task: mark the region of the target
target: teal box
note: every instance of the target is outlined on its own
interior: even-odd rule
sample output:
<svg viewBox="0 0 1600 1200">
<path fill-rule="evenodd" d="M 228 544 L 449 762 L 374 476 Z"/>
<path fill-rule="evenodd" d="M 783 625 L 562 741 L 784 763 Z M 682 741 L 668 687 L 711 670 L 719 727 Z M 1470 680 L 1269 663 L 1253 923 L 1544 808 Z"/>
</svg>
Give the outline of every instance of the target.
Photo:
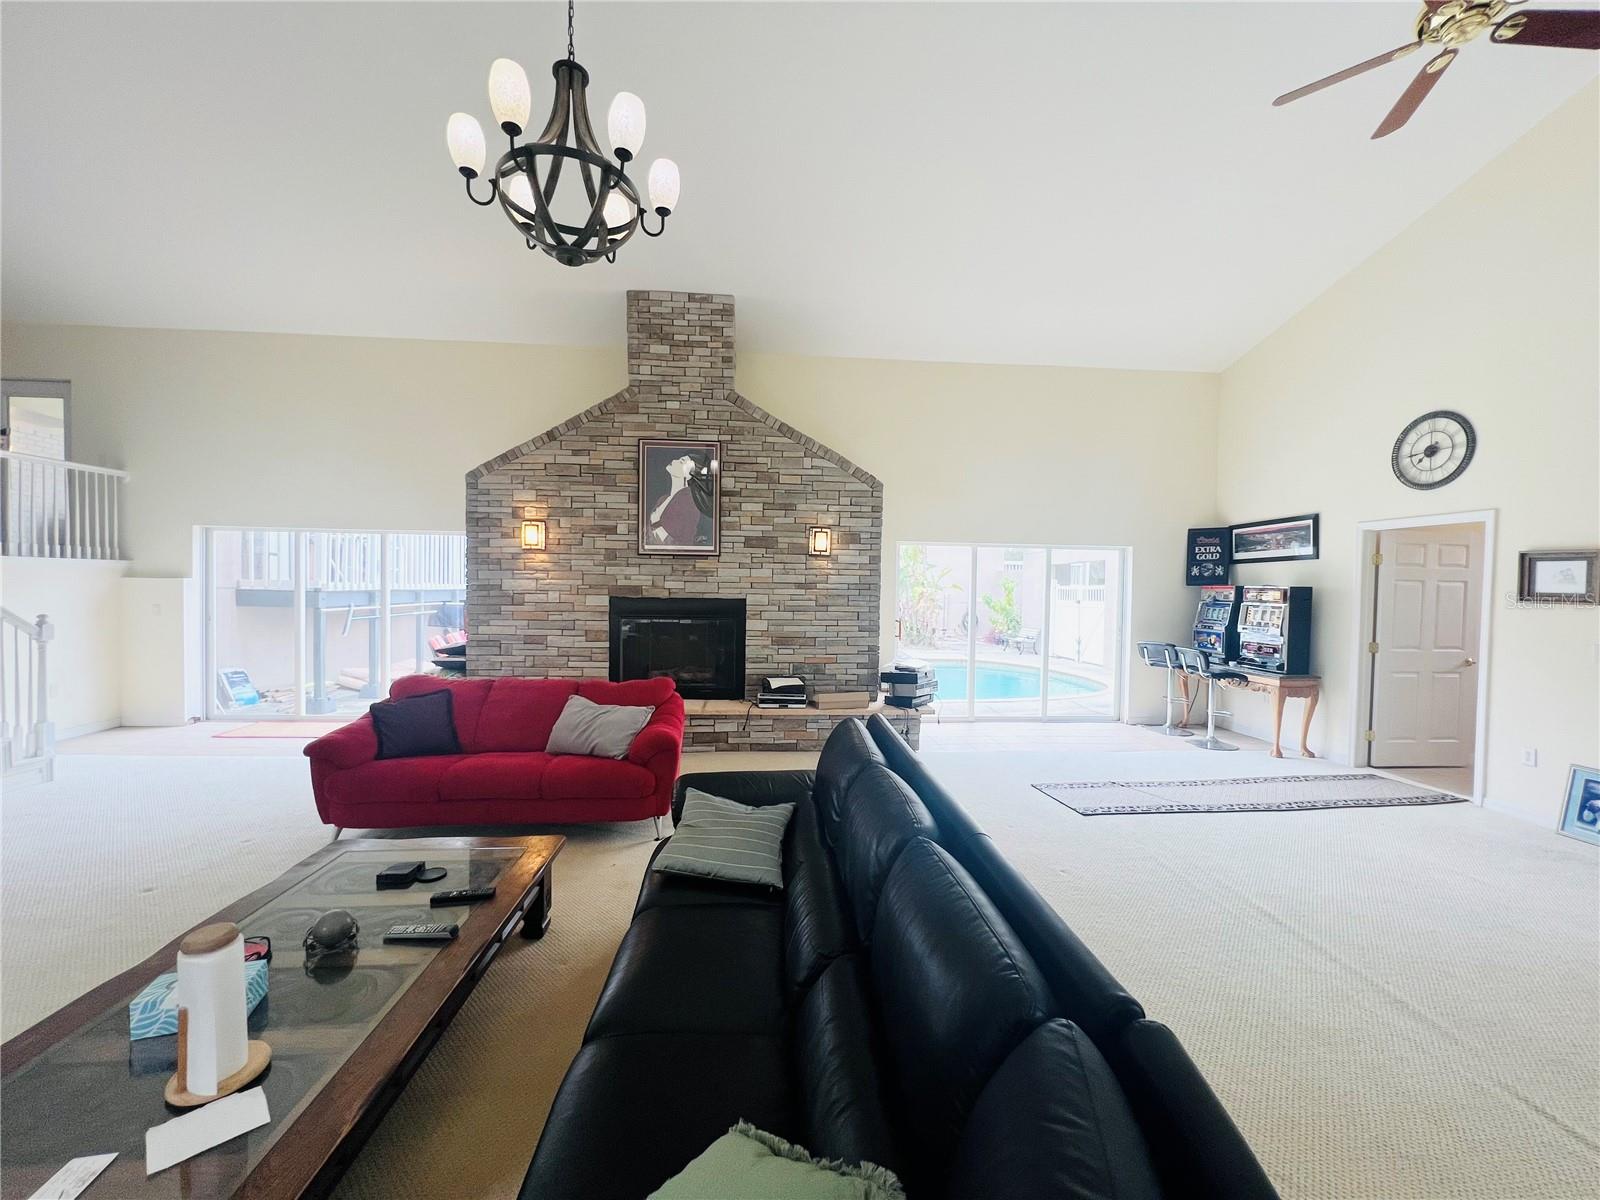
<svg viewBox="0 0 1600 1200">
<path fill-rule="evenodd" d="M 130 1039 L 135 1040 L 176 1034 L 178 1030 L 177 999 L 177 972 L 162 973 L 150 982 L 129 1005 Z M 268 961 L 253 960 L 245 963 L 245 997 L 247 1014 L 253 1011 L 266 995 L 268 988 Z"/>
</svg>

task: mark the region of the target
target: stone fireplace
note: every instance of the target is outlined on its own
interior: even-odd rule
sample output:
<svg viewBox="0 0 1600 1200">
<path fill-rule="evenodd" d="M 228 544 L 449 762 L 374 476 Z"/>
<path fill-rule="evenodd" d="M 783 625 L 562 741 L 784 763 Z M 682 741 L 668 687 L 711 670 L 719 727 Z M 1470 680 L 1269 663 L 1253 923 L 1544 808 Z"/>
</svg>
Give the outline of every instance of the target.
<svg viewBox="0 0 1600 1200">
<path fill-rule="evenodd" d="M 730 626 L 705 614 L 742 601 L 743 664 L 733 680 L 680 679 L 688 700 L 752 700 L 764 675 L 799 674 L 817 691 L 877 691 L 883 485 L 871 474 L 759 408 L 734 390 L 734 301 L 729 295 L 632 291 L 627 295 L 628 387 L 467 474 L 469 674 L 616 677 L 621 670 L 664 670 L 668 656 L 679 651 L 690 674 L 730 669 L 708 641 Z M 638 453 L 644 437 L 720 441 L 720 553 L 693 557 L 642 554 L 638 534 Z M 523 519 L 545 522 L 545 548 L 524 550 L 519 537 Z M 807 531 L 815 525 L 832 530 L 831 554 L 810 555 Z M 662 624 L 673 609 L 700 626 Z"/>
</svg>

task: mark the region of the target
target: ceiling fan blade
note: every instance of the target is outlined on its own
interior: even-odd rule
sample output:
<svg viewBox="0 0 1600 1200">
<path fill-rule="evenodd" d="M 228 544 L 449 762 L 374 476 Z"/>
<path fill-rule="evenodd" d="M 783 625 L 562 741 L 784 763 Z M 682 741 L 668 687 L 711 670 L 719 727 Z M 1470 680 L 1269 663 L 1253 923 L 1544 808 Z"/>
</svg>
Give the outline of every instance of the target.
<svg viewBox="0 0 1600 1200">
<path fill-rule="evenodd" d="M 1428 61 L 1372 135 L 1376 139 L 1389 135 L 1404 126 L 1414 114 L 1431 91 L 1444 71 L 1459 53 L 1454 49 L 1447 49 Z"/>
<path fill-rule="evenodd" d="M 1600 50 L 1600 11 L 1550 10 L 1518 11 L 1496 24 L 1491 33 L 1491 41 L 1504 43 Z"/>
<path fill-rule="evenodd" d="M 1356 65 L 1279 96 L 1271 102 L 1273 106 L 1281 106 L 1386 64 L 1413 52 L 1422 45 L 1421 41 L 1416 41 L 1374 57 Z"/>
</svg>

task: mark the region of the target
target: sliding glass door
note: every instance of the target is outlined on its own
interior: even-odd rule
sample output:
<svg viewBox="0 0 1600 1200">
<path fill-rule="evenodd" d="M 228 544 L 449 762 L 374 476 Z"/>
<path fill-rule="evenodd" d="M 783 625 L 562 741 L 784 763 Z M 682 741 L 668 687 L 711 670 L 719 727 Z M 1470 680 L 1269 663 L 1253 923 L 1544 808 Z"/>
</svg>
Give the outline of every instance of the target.
<svg viewBox="0 0 1600 1200">
<path fill-rule="evenodd" d="M 1122 627 L 1125 551 L 1121 548 L 929 543 L 903 543 L 899 546 L 896 597 L 897 653 L 929 662 L 938 677 L 940 718 L 991 720 L 1116 720 L 1120 714 L 1123 659 Z"/>
<path fill-rule="evenodd" d="M 451 669 L 464 642 L 465 536 L 457 533 L 245 528 L 211 528 L 204 535 L 206 715 L 213 719 L 348 718 L 387 694 L 390 681 L 402 675 Z"/>
</svg>

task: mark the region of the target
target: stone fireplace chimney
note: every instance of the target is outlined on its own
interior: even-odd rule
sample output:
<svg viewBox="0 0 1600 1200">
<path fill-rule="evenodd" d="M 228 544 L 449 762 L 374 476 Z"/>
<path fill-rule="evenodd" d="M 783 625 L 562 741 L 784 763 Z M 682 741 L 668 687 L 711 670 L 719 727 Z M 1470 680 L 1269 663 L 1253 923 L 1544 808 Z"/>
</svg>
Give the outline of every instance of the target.
<svg viewBox="0 0 1600 1200">
<path fill-rule="evenodd" d="M 734 300 L 726 295 L 638 290 L 627 294 L 628 387 L 469 472 L 466 479 L 468 555 L 468 666 L 469 674 L 607 678 L 613 671 L 609 614 L 613 597 L 745 600 L 745 695 L 753 699 L 763 675 L 800 674 L 817 691 L 877 690 L 883 485 L 865 471 L 759 408 L 734 390 Z M 720 441 L 720 553 L 693 557 L 640 553 L 638 442 L 645 437 Z M 545 549 L 523 550 L 519 524 L 527 518 L 546 522 Z M 831 555 L 808 554 L 808 529 L 814 525 L 833 530 Z"/>
</svg>

